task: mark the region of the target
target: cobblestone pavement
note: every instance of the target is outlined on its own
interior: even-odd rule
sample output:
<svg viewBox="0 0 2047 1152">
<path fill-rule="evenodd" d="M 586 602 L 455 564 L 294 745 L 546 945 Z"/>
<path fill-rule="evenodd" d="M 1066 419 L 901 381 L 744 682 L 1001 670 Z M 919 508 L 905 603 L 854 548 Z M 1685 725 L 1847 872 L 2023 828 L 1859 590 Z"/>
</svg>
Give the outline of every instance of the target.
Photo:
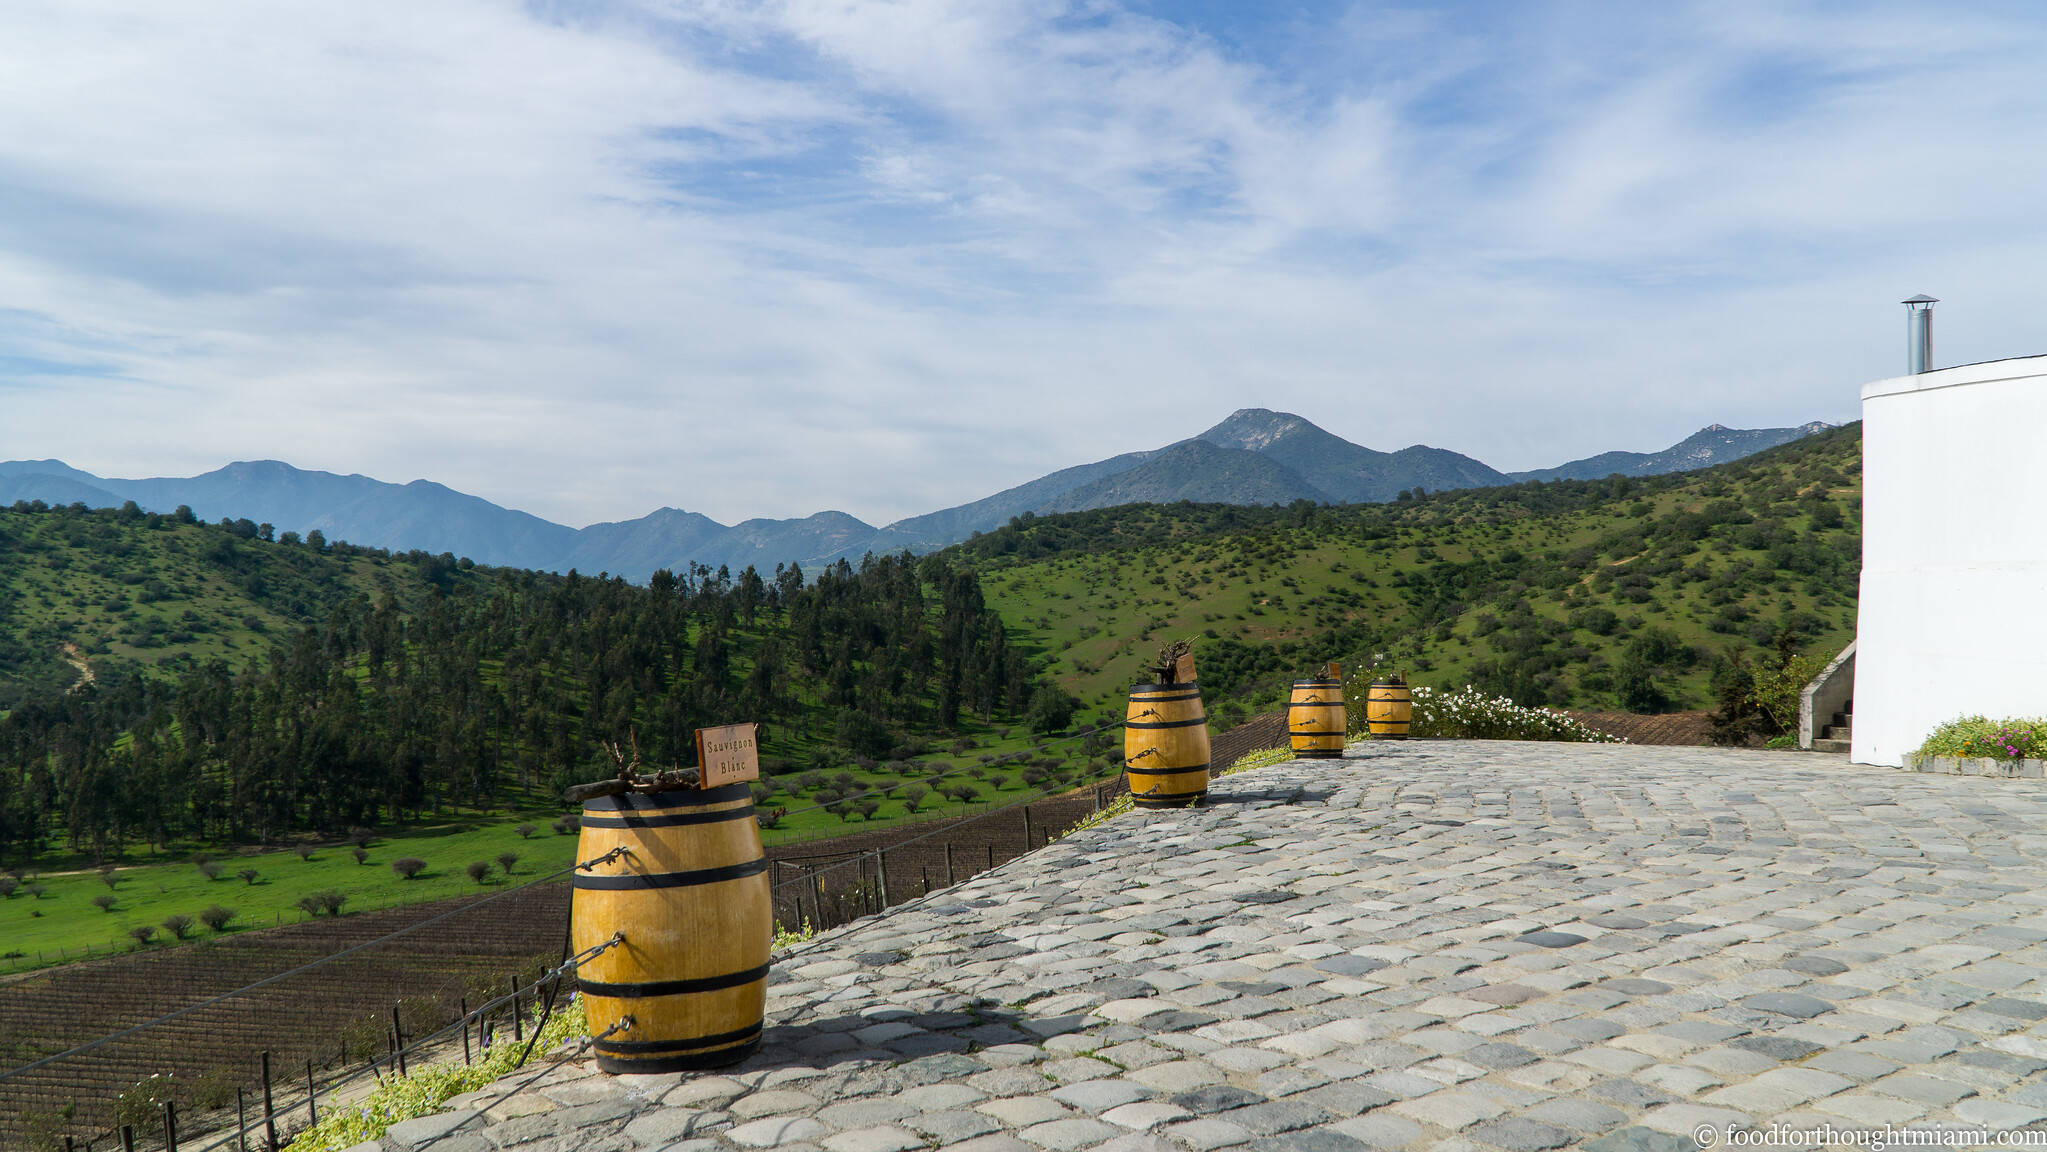
<svg viewBox="0 0 2047 1152">
<path fill-rule="evenodd" d="M 1220 779 L 1204 809 L 1127 814 L 960 885 L 820 937 L 778 963 L 762 1053 L 724 1074 L 612 1078 L 573 1062 L 457 1100 L 457 1110 L 394 1127 L 383 1147 L 446 1152 L 772 1148 L 878 1152 L 938 1146 L 986 1152 L 1085 1149 L 1696 1149 L 1695 1129 L 1746 1126 L 1964 1125 L 2007 1130 L 2047 1121 L 2047 787 L 2034 781 L 1916 775 L 1807 754 L 1491 742 L 1354 745 L 1343 761 L 1293 762 Z"/>
</svg>

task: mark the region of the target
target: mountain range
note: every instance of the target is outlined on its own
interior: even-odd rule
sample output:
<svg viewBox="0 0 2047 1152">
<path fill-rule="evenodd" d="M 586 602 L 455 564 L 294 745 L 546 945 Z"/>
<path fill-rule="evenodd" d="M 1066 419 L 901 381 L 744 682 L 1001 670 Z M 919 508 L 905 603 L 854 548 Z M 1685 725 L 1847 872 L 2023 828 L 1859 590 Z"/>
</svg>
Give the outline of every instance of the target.
<svg viewBox="0 0 2047 1152">
<path fill-rule="evenodd" d="M 978 500 L 877 528 L 843 512 L 827 511 L 794 520 L 753 519 L 730 527 L 697 513 L 666 507 L 639 519 L 571 528 L 421 479 L 398 485 L 362 476 L 303 470 L 278 461 L 244 461 L 191 478 L 116 479 L 96 476 L 54 460 L 0 462 L 0 505 L 23 501 L 113 507 L 131 500 L 147 511 L 168 512 L 183 504 L 203 519 L 240 518 L 394 551 L 448 552 L 488 564 L 555 571 L 605 572 L 643 582 L 658 568 L 680 570 L 691 562 L 768 571 L 785 562 L 813 566 L 874 552 L 933 550 L 1002 525 L 1017 515 L 1076 511 L 1134 503 L 1188 501 L 1245 504 L 1382 502 L 1404 491 L 1483 487 L 1532 480 L 1585 479 L 1686 471 L 1732 460 L 1823 430 L 1828 424 L 1745 430 L 1713 425 L 1660 453 L 1610 452 L 1535 471 L 1505 474 L 1460 453 L 1419 445 L 1387 453 L 1351 443 L 1294 414 L 1255 408 L 1241 410 L 1196 437 L 1061 470 Z"/>
</svg>

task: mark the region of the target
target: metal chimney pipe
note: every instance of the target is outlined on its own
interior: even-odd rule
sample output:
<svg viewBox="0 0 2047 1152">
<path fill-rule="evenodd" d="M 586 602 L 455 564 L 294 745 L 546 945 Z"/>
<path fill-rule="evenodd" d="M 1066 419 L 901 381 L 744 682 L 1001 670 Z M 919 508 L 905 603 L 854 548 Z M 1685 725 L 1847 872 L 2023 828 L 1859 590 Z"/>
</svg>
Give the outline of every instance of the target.
<svg viewBox="0 0 2047 1152">
<path fill-rule="evenodd" d="M 1920 294 L 1901 302 L 1908 307 L 1908 374 L 1920 374 L 1932 370 L 1932 335 L 1931 308 L 1938 299 L 1925 294 Z"/>
</svg>

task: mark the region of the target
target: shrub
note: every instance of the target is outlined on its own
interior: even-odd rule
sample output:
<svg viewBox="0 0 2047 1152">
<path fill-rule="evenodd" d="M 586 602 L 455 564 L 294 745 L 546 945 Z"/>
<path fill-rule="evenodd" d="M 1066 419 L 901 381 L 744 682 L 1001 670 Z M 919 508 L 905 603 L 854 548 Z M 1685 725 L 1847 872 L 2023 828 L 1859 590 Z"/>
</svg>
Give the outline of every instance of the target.
<svg viewBox="0 0 2047 1152">
<path fill-rule="evenodd" d="M 573 834 L 579 831 L 579 820 L 573 815 L 564 815 L 555 819 L 550 826 L 558 834 Z"/>
<path fill-rule="evenodd" d="M 16 893 L 20 886 L 20 880 L 10 876 L 0 876 L 0 898 L 11 899 Z"/>
<path fill-rule="evenodd" d="M 198 863 L 196 868 L 210 881 L 216 880 L 224 869 L 218 862 L 207 860 Z"/>
<path fill-rule="evenodd" d="M 154 936 L 156 931 L 155 926 L 143 925 L 129 929 L 128 933 L 137 943 L 138 947 L 147 945 Z"/>
<path fill-rule="evenodd" d="M 514 831 L 523 839 L 531 837 L 537 830 L 535 826 L 531 824 L 522 824 L 515 827 Z"/>
<path fill-rule="evenodd" d="M 120 1093 L 114 1103 L 114 1121 L 116 1126 L 129 1125 L 146 1132 L 153 1126 L 161 1126 L 163 1104 L 174 1097 L 175 1079 L 165 1074 L 154 1074 Z"/>
<path fill-rule="evenodd" d="M 194 922 L 192 917 L 181 914 L 174 914 L 161 921 L 161 926 L 172 934 L 176 939 L 181 940 L 186 939 L 192 928 Z"/>
<path fill-rule="evenodd" d="M 360 845 L 356 845 L 351 849 L 351 853 L 358 865 L 362 865 L 366 863 L 368 854 L 367 849 Z"/>
<path fill-rule="evenodd" d="M 495 859 L 501 870 L 508 876 L 512 874 L 514 866 L 519 858 L 516 853 L 507 852 L 498 854 Z"/>
<path fill-rule="evenodd" d="M 311 845 L 299 845 L 294 850 L 301 860 L 309 862 L 313 857 L 315 850 L 315 846 Z"/>
<path fill-rule="evenodd" d="M 218 905 L 213 905 L 199 912 L 199 919 L 207 928 L 215 933 L 220 933 L 237 915 L 237 910 Z"/>
<path fill-rule="evenodd" d="M 930 788 L 921 784 L 913 784 L 905 787 L 901 792 L 908 811 L 915 812 L 921 805 L 923 801 L 931 792 Z"/>
<path fill-rule="evenodd" d="M 46 891 L 46 886 L 39 882 L 32 881 L 23 885 L 22 891 L 26 893 L 34 900 L 40 900 Z"/>
<path fill-rule="evenodd" d="M 481 884 L 490 873 L 490 863 L 483 861 L 474 861 L 466 866 L 465 871 L 468 876 L 473 882 Z"/>
<path fill-rule="evenodd" d="M 1416 736 L 1606 743 L 1626 743 L 1623 739 L 1590 728 L 1563 713 L 1547 708 L 1528 708 L 1517 705 L 1509 698 L 1488 695 L 1468 686 L 1457 692 L 1440 692 L 1422 685 L 1410 688 L 1413 707 L 1409 734 Z M 1361 704 L 1350 709 L 1353 724 L 1363 728 L 1365 711 Z"/>
<path fill-rule="evenodd" d="M 190 1093 L 191 1104 L 200 1109 L 224 1108 L 236 1100 L 236 1085 L 233 1078 L 223 1070 L 213 1069 L 201 1075 L 193 1081 Z"/>
<path fill-rule="evenodd" d="M 117 900 L 113 895 L 103 894 L 93 898 L 91 903 L 104 912 L 110 913 Z"/>
<path fill-rule="evenodd" d="M 98 875 L 102 882 L 110 889 L 115 888 L 118 882 L 116 868 L 112 866 L 103 866 L 98 871 Z"/>
<path fill-rule="evenodd" d="M 1825 662 L 1813 656 L 1788 654 L 1783 663 L 1774 669 L 1760 664 L 1753 670 L 1753 685 L 1749 697 L 1777 726 L 1780 731 L 1795 732 L 1798 728 L 1802 690 L 1825 667 Z"/>
<path fill-rule="evenodd" d="M 250 868 L 244 868 L 237 873 L 238 877 L 244 880 L 246 884 L 253 885 L 259 879 L 259 873 L 256 869 Z"/>
<path fill-rule="evenodd" d="M 1919 755 L 2015 760 L 2047 758 L 2047 718 L 2025 718 L 1992 720 L 1980 715 L 1962 717 L 1942 724 L 1929 735 L 1918 750 Z"/>
<path fill-rule="evenodd" d="M 391 862 L 390 867 L 401 879 L 409 880 L 425 869 L 427 862 L 422 859 L 414 857 L 402 857 Z"/>
</svg>

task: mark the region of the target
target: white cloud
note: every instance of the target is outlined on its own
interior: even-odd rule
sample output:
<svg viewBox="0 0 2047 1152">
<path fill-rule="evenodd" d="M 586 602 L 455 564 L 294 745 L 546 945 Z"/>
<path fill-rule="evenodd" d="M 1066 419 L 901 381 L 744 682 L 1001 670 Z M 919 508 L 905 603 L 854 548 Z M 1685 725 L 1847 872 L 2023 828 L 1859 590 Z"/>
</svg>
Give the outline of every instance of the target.
<svg viewBox="0 0 2047 1152">
<path fill-rule="evenodd" d="M 569 523 L 627 518 L 668 503 L 731 520 L 840 507 L 877 522 L 973 499 L 1056 468 L 1190 435 L 1242 405 L 1284 407 L 1376 448 L 1426 442 L 1520 469 L 1616 447 L 1658 448 L 1711 421 L 1751 425 L 1853 417 L 1856 383 L 1895 370 L 1902 295 L 1941 294 L 1942 360 L 2038 352 L 2042 153 L 2041 23 L 1946 9 L 1695 5 L 1616 10 L 1526 4 L 1478 21 L 1452 9 L 1387 14 L 1362 6 L 1272 28 L 1195 29 L 1093 0 L 693 3 L 523 9 L 486 3 L 238 6 L 69 2 L 0 13 L 0 457 L 57 456 L 102 474 L 187 473 L 254 456 L 399 480 L 422 476 Z"/>
</svg>

